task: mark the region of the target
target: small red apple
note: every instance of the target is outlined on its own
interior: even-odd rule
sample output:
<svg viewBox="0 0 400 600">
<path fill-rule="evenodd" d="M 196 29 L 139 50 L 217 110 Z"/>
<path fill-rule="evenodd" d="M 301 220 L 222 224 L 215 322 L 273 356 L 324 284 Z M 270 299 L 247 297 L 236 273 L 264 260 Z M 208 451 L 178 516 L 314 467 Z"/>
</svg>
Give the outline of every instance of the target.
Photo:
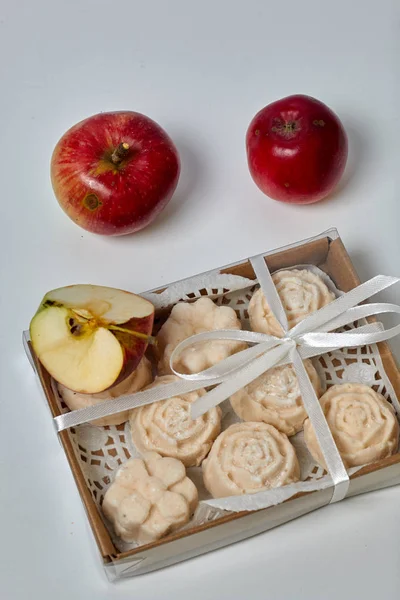
<svg viewBox="0 0 400 600">
<path fill-rule="evenodd" d="M 51 161 L 51 178 L 54 191 L 59 203 L 68 216 L 77 224 L 90 232 L 107 235 L 119 235 L 128 234 L 144 228 L 157 216 L 170 200 L 178 182 L 180 171 L 180 162 L 177 150 L 166 132 L 156 123 L 142 114 L 127 111 L 96 114 L 78 123 L 65 133 L 56 146 Z"/>
<path fill-rule="evenodd" d="M 263 108 L 253 119 L 247 131 L 246 142 L 249 170 L 256 184 L 264 193 L 273 199 L 289 203 L 307 204 L 316 202 L 327 196 L 338 183 L 344 171 L 348 153 L 347 135 L 342 124 L 336 115 L 324 104 L 318 100 L 304 95 L 293 95 L 277 101 Z"/>
</svg>

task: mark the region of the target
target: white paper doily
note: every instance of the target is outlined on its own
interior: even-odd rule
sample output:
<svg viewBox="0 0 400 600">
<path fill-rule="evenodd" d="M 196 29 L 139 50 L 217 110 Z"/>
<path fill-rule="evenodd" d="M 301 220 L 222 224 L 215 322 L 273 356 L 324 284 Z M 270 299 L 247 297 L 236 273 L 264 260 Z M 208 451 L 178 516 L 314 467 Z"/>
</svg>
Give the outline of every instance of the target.
<svg viewBox="0 0 400 600">
<path fill-rule="evenodd" d="M 69 435 L 88 487 L 101 512 L 101 506 L 105 492 L 114 478 L 115 472 L 122 463 L 131 457 L 138 455 L 131 438 L 129 422 L 119 426 L 97 427 L 87 424 L 69 429 Z M 346 382 L 363 383 L 372 387 L 393 404 L 399 417 L 400 407 L 389 379 L 386 374 L 376 345 L 366 347 L 342 349 L 314 358 L 313 362 L 319 373 L 324 389 L 332 385 Z M 205 295 L 210 297 L 219 305 L 227 305 L 235 310 L 242 323 L 244 330 L 249 328 L 247 307 L 252 294 L 258 287 L 256 282 L 240 277 L 229 275 L 222 275 L 216 271 L 174 284 L 168 288 L 161 294 L 145 294 L 159 308 L 169 308 L 179 300 L 192 300 Z M 301 468 L 301 480 L 314 488 L 328 486 L 322 467 L 315 464 L 303 441 L 303 431 L 290 439 L 297 452 Z M 193 518 L 183 529 L 187 529 L 200 524 L 217 519 L 227 512 L 200 502 Z M 211 499 L 202 482 L 201 467 L 188 469 L 188 473 L 198 488 L 200 501 Z M 223 429 L 239 420 L 226 400 L 221 406 L 223 411 Z M 114 543 L 121 552 L 134 548 L 137 544 L 128 544 L 116 537 L 108 521 L 104 519 Z M 327 275 L 315 266 L 301 265 L 293 268 L 308 268 L 322 277 L 329 287 L 337 295 L 341 295 Z M 54 383 L 53 387 L 62 412 L 68 411 Z M 284 500 L 285 488 L 280 488 L 276 493 L 276 498 L 271 504 Z"/>
</svg>

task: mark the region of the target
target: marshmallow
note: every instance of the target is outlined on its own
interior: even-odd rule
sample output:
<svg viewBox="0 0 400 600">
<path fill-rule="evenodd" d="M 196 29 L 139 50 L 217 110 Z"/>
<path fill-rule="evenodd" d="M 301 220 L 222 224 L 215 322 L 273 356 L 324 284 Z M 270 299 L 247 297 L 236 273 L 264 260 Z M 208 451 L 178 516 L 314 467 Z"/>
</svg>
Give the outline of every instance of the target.
<svg viewBox="0 0 400 600">
<path fill-rule="evenodd" d="M 307 316 L 333 301 L 336 298 L 319 276 L 308 270 L 281 270 L 271 275 L 287 316 L 289 329 L 293 327 Z M 260 287 L 252 296 L 248 308 L 251 330 L 276 336 L 283 337 L 283 332 L 279 323 L 273 314 Z"/>
<path fill-rule="evenodd" d="M 389 402 L 381 395 L 368 386 L 356 383 L 348 383 L 332 386 L 320 399 L 321 406 L 343 461 L 346 467 L 361 466 L 383 459 L 393 454 L 397 451 L 399 435 L 399 425 L 393 408 Z M 310 452 L 318 464 L 326 469 L 326 465 L 313 428 L 308 418 L 304 425 L 304 438 Z"/>
<path fill-rule="evenodd" d="M 140 544 L 150 543 L 177 529 L 187 523 L 197 506 L 198 502 L 198 495 L 196 487 L 186 475 L 185 467 L 179 460 L 171 458 L 163 458 L 155 452 L 144 453 L 143 459 L 130 459 L 119 468 L 114 481 L 108 489 L 104 497 L 102 508 L 105 515 L 111 522 L 117 535 L 127 542 L 136 542 Z"/>
<path fill-rule="evenodd" d="M 214 444 L 208 457 L 203 463 L 203 477 L 205 486 L 212 496 L 216 498 L 234 495 L 249 494 L 281 486 L 298 481 L 300 476 L 300 469 L 296 453 L 287 436 L 272 426 L 264 423 L 246 422 L 232 425 L 220 434 Z"/>
<path fill-rule="evenodd" d="M 158 374 L 171 374 L 170 363 L 171 355 L 180 342 L 197 333 L 221 329 L 228 329 L 241 330 L 241 324 L 234 310 L 227 306 L 217 306 L 210 298 L 204 297 L 192 303 L 180 302 L 173 307 L 169 317 L 160 330 L 157 337 L 159 357 Z M 246 344 L 241 342 L 222 340 L 211 340 L 202 342 L 184 350 L 174 366 L 177 371 L 190 374 L 204 370 L 235 353 L 246 348 Z"/>
<path fill-rule="evenodd" d="M 234 394 L 230 399 L 232 407 L 236 414 L 245 421 L 264 422 L 274 426 L 285 435 L 291 436 L 300 431 L 307 416 L 302 400 L 296 375 L 292 364 L 271 368 L 255 380 Z M 321 384 L 318 374 L 310 360 L 305 360 L 304 364 L 317 396 L 321 396 Z"/>
<path fill-rule="evenodd" d="M 140 452 L 153 450 L 164 456 L 169 456 L 181 460 L 186 467 L 200 465 L 202 461 L 209 451 L 213 442 L 220 432 L 221 426 L 221 411 L 219 407 L 213 408 L 195 420 L 191 418 L 190 412 L 192 403 L 205 393 L 204 388 L 196 391 L 139 407 L 132 410 L 129 418 L 133 442 Z M 168 375 L 157 378 L 146 390 L 180 380 L 177 376 Z"/>
</svg>

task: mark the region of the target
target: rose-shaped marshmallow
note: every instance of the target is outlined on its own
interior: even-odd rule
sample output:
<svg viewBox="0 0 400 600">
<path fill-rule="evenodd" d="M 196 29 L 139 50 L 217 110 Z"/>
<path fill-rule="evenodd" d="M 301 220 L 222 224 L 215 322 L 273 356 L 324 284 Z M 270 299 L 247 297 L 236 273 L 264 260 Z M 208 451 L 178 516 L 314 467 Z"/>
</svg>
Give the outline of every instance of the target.
<svg viewBox="0 0 400 600">
<path fill-rule="evenodd" d="M 185 467 L 179 460 L 171 458 L 163 458 L 155 452 L 144 453 L 143 459 L 134 458 L 129 460 L 119 468 L 114 481 L 108 489 L 104 497 L 102 508 L 105 515 L 111 522 L 117 535 L 127 542 L 136 542 L 140 544 L 149 543 L 158 539 L 177 529 L 188 522 L 198 503 L 198 495 L 196 487 L 186 475 Z"/>
<path fill-rule="evenodd" d="M 205 393 L 204 388 L 196 391 L 139 407 L 131 411 L 130 422 L 133 442 L 140 452 L 153 450 L 164 456 L 174 457 L 182 461 L 186 467 L 200 465 L 202 461 L 209 451 L 213 442 L 220 432 L 221 426 L 221 409 L 217 407 L 213 408 L 195 420 L 191 418 L 190 412 L 192 403 Z M 168 375 L 158 377 L 147 389 L 174 382 L 180 379 L 174 376 Z"/>
<path fill-rule="evenodd" d="M 161 328 L 157 336 L 157 346 L 160 359 L 158 366 L 159 375 L 171 373 L 170 364 L 171 355 L 179 343 L 191 336 L 202 332 L 223 329 L 241 330 L 241 324 L 234 310 L 226 306 L 218 306 L 209 298 L 205 297 L 199 299 L 193 303 L 180 302 L 174 306 L 167 320 Z M 247 347 L 245 343 L 241 342 L 222 340 L 212 340 L 202 342 L 184 350 L 174 365 L 175 370 L 184 373 L 196 373 L 212 366 L 231 355 Z"/>
<path fill-rule="evenodd" d="M 234 394 L 230 399 L 231 404 L 236 414 L 245 421 L 262 422 L 268 423 L 290 437 L 300 431 L 307 416 L 301 396 L 297 378 L 292 363 L 270 369 L 255 380 Z M 317 396 L 321 395 L 321 384 L 318 374 L 310 360 L 305 360 L 304 364 Z"/>
<path fill-rule="evenodd" d="M 203 474 L 204 484 L 212 496 L 216 498 L 234 495 L 249 494 L 299 481 L 300 470 L 296 453 L 287 436 L 272 426 L 264 423 L 246 422 L 232 425 L 220 434 L 212 447 L 210 454 L 203 463 Z"/>
<path fill-rule="evenodd" d="M 320 277 L 307 269 L 281 270 L 273 274 L 272 278 L 286 313 L 289 329 L 293 327 L 307 316 L 333 301 L 335 297 Z M 253 295 L 250 301 L 248 309 L 249 317 L 252 330 L 280 337 L 284 336 L 282 328 L 272 312 L 260 287 Z"/>
<path fill-rule="evenodd" d="M 152 382 L 152 371 L 150 361 L 145 357 L 143 357 L 134 372 L 119 384 L 108 390 L 95 394 L 84 394 L 75 392 L 67 388 L 61 384 L 57 384 L 59 392 L 63 400 L 70 410 L 75 410 L 100 404 L 104 401 L 116 398 L 123 395 L 136 393 Z M 95 420 L 91 423 L 98 426 L 117 425 L 121 424 L 127 421 L 129 417 L 129 411 L 124 411 L 119 413 Z"/>
<path fill-rule="evenodd" d="M 394 410 L 390 403 L 381 395 L 368 386 L 356 383 L 347 383 L 333 386 L 321 397 L 320 402 L 326 419 L 343 461 L 346 467 L 360 466 L 374 462 L 389 456 L 396 452 L 398 446 L 399 426 Z M 313 428 L 308 418 L 304 425 L 304 438 L 310 452 L 318 464 L 326 469 L 326 465 Z"/>
</svg>

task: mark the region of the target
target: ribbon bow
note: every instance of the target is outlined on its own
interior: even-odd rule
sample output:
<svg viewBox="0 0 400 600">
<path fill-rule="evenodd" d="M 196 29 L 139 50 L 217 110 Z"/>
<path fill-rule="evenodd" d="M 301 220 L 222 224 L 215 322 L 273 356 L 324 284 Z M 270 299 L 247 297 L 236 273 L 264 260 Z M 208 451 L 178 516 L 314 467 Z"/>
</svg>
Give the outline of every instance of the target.
<svg viewBox="0 0 400 600">
<path fill-rule="evenodd" d="M 381 324 L 376 323 L 358 327 L 355 333 L 328 333 L 365 317 L 389 312 L 400 313 L 400 307 L 393 304 L 370 304 L 362 306 L 354 306 L 399 281 L 399 279 L 380 275 L 368 281 L 307 317 L 289 331 L 286 314 L 264 259 L 260 256 L 250 259 L 255 274 L 272 311 L 282 327 L 284 334 L 281 338 L 261 333 L 232 330 L 224 330 L 205 332 L 190 337 L 179 344 L 171 356 L 171 367 L 174 373 L 185 381 L 200 381 L 207 386 L 222 382 L 192 405 L 191 414 L 192 418 L 198 417 L 228 398 L 272 367 L 289 363 L 293 363 L 304 405 L 314 429 L 334 485 L 331 502 L 342 500 L 347 494 L 349 478 L 302 360 L 339 348 L 361 346 L 389 339 L 400 333 L 400 324 L 388 330 L 383 330 Z M 233 355 L 207 370 L 194 374 L 182 374 L 172 367 L 184 349 L 197 343 L 211 340 L 230 340 L 247 342 L 254 346 Z"/>
<path fill-rule="evenodd" d="M 191 407 L 191 418 L 196 418 L 229 397 L 272 367 L 289 363 L 293 363 L 304 405 L 314 429 L 334 485 L 331 503 L 345 498 L 348 489 L 349 478 L 302 360 L 336 349 L 368 345 L 393 338 L 400 333 L 400 324 L 386 330 L 378 322 L 357 327 L 355 331 L 339 333 L 332 331 L 370 316 L 387 313 L 400 314 L 400 306 L 387 303 L 373 303 L 356 306 L 360 303 L 400 281 L 394 277 L 379 275 L 360 285 L 307 317 L 289 330 L 285 312 L 263 256 L 257 256 L 250 260 L 259 283 L 271 309 L 281 326 L 284 334 L 281 338 L 261 333 L 239 330 L 215 330 L 194 335 L 180 343 L 171 356 L 170 365 L 173 372 L 179 377 L 179 381 L 107 401 L 97 405 L 64 414 L 53 418 L 58 431 L 124 411 L 184 394 L 201 388 L 213 386 L 212 390 L 198 399 Z M 252 346 L 201 372 L 193 374 L 183 374 L 174 369 L 174 364 L 184 350 L 198 343 L 212 340 L 245 341 Z"/>
</svg>

